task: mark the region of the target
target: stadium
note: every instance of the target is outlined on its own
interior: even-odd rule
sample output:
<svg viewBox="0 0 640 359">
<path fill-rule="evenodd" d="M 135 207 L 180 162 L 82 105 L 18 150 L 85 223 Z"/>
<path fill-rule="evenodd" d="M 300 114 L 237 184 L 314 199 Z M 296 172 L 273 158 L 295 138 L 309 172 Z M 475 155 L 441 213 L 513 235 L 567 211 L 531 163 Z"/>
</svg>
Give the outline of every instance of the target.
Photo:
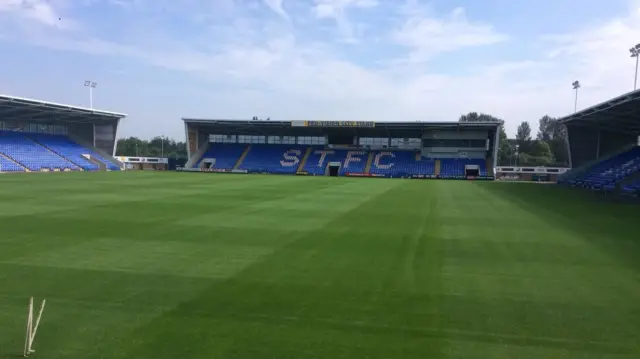
<svg viewBox="0 0 640 359">
<path fill-rule="evenodd" d="M 0 157 L 0 172 L 26 172 L 119 170 L 121 169 L 121 163 L 113 158 L 116 147 L 116 131 L 120 120 L 127 116 L 122 114 L 77 107 L 4 95 L 0 95 L 0 124 L 2 153 Z"/>
<path fill-rule="evenodd" d="M 184 118 L 189 160 L 185 168 L 208 171 L 312 175 L 375 177 L 436 178 L 461 179 L 465 178 L 484 179 L 493 179 L 493 169 L 496 165 L 500 123 L 462 122 L 425 123 L 336 121 L 301 121 L 287 122 L 254 120 L 250 121 L 210 120 Z"/>
<path fill-rule="evenodd" d="M 160 159 L 115 157 L 118 124 L 126 115 L 7 96 L 0 97 L 0 359 L 28 355 L 45 358 L 478 358 L 640 358 L 640 250 L 637 194 L 640 187 L 640 91 L 636 91 L 560 119 L 567 133 L 572 169 L 498 166 L 500 122 L 462 122 L 274 121 L 183 118 L 189 160 L 179 171 L 144 171 L 166 168 Z M 516 176 L 525 182 L 543 180 L 552 184 L 494 182 L 506 176 Z M 38 303 L 46 298 L 46 310 L 38 313 Z"/>
</svg>

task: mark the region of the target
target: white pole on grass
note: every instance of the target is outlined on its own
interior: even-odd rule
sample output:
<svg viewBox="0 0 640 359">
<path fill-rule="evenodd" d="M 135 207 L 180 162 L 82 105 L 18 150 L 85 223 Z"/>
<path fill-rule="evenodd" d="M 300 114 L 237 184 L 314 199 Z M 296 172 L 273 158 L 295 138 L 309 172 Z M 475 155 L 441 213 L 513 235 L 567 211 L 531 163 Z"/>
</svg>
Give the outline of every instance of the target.
<svg viewBox="0 0 640 359">
<path fill-rule="evenodd" d="M 30 348 L 30 342 L 32 326 L 33 312 L 33 297 L 30 297 L 29 301 L 28 310 L 25 341 L 24 349 L 23 354 L 26 358 L 30 353 L 31 349 Z"/>
<path fill-rule="evenodd" d="M 46 303 L 46 299 L 43 300 L 34 326 L 33 323 L 33 304 L 34 300 L 33 297 L 30 297 L 29 301 L 27 323 L 26 334 L 24 352 L 24 356 L 27 357 L 31 354 L 35 352 L 32 348 L 33 343 L 35 338 Z"/>
</svg>

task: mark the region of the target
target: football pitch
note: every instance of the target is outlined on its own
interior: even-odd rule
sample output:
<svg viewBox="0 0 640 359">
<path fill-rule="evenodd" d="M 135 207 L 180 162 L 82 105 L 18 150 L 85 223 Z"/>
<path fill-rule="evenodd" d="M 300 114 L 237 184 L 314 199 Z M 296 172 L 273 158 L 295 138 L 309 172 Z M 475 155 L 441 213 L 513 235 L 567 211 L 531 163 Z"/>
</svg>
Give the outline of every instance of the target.
<svg viewBox="0 0 640 359">
<path fill-rule="evenodd" d="M 142 172 L 138 173 L 69 173 L 0 175 L 0 359 L 22 356 L 29 296 L 48 301 L 34 344 L 34 358 L 171 358 L 342 358 L 419 359 L 640 358 L 640 206 L 602 201 L 577 191 L 544 185 L 434 180 L 403 180 Z"/>
</svg>

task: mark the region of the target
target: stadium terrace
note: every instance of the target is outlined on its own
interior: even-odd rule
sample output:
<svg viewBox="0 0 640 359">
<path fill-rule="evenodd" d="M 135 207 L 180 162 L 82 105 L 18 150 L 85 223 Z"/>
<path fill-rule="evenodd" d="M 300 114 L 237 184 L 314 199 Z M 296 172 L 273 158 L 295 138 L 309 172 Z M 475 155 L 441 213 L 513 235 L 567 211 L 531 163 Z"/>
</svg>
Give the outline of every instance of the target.
<svg viewBox="0 0 640 359">
<path fill-rule="evenodd" d="M 125 114 L 110 112 L 4 95 L 0 95 L 0 172 L 40 172 L 120 170 L 123 164 L 114 158 L 116 147 L 116 135 L 118 124 Z"/>
<path fill-rule="evenodd" d="M 640 134 L 640 90 L 625 94 L 560 119 L 566 134 L 568 152 L 572 170 L 561 168 L 538 168 L 498 167 L 499 122 L 428 122 L 314 121 L 280 121 L 183 118 L 187 143 L 188 161 L 182 170 L 200 172 L 228 172 L 326 176 L 468 179 L 512 179 L 553 182 L 594 191 L 637 198 L 640 191 L 640 153 L 638 138 Z M 115 158 L 117 127 L 126 114 L 73 106 L 12 96 L 0 95 L 0 172 L 36 172 L 103 171 L 130 169 L 159 169 L 165 165 L 128 158 L 126 164 Z"/>
<path fill-rule="evenodd" d="M 637 198 L 640 193 L 640 120 L 640 89 L 612 99 L 559 119 L 566 129 L 570 159 L 573 170 L 560 177 L 558 183 L 588 189 L 609 194 L 620 195 Z"/>
<path fill-rule="evenodd" d="M 183 118 L 187 138 L 189 159 L 184 170 L 197 171 L 343 176 L 421 178 L 476 179 L 494 179 L 493 169 L 496 165 L 500 123 L 493 122 L 429 122 L 308 121 L 216 120 L 189 118 Z"/>
</svg>

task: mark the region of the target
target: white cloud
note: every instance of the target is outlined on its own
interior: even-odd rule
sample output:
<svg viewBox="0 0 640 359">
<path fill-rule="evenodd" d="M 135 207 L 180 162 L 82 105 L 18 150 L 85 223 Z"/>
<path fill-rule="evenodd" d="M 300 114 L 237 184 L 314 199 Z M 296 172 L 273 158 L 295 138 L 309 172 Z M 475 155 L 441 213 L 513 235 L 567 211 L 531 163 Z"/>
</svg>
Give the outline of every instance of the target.
<svg viewBox="0 0 640 359">
<path fill-rule="evenodd" d="M 486 112 L 505 119 L 509 133 L 514 133 L 519 121 L 527 120 L 537 129 L 536 120 L 544 114 L 563 115 L 573 110 L 573 95 L 570 85 L 577 78 L 583 85 L 579 101 L 580 108 L 601 101 L 632 89 L 634 62 L 627 56 L 628 48 L 640 40 L 640 6 L 636 2 L 626 14 L 567 33 L 553 34 L 533 41 L 541 50 L 540 58 L 497 59 L 490 63 L 478 63 L 471 57 L 458 72 L 433 66 L 431 61 L 436 55 L 444 57 L 474 48 L 493 45 L 511 38 L 499 27 L 476 19 L 462 9 L 455 9 L 443 16 L 430 12 L 415 1 L 410 1 L 398 12 L 402 17 L 398 27 L 378 29 L 404 48 L 409 55 L 385 53 L 382 44 L 360 44 L 353 47 L 374 54 L 366 61 L 387 64 L 373 66 L 339 51 L 332 39 L 326 38 L 316 42 L 301 42 L 301 29 L 280 25 L 283 21 L 248 18 L 237 8 L 232 22 L 222 23 L 214 17 L 194 24 L 202 29 L 186 37 L 160 32 L 161 26 L 149 27 L 136 16 L 131 19 L 132 30 L 125 39 L 110 38 L 108 34 L 93 32 L 89 24 L 81 24 L 89 31 L 80 33 L 36 31 L 8 34 L 35 45 L 57 49 L 119 58 L 194 75 L 199 80 L 224 83 L 223 87 L 211 86 L 199 95 L 212 98 L 234 98 L 211 109 L 206 103 L 200 108 L 172 108 L 171 112 L 214 117 L 243 113 L 248 117 L 260 113 L 275 119 L 411 121 L 418 120 L 456 120 L 460 114 L 471 111 Z M 348 9 L 374 7 L 376 2 L 368 0 L 317 0 L 313 14 L 319 18 L 345 22 L 343 32 L 354 38 L 353 26 L 346 16 Z M 25 15 L 24 0 L 0 0 L 0 12 Z M 217 14 L 203 1 L 193 0 L 188 3 L 193 20 L 196 7 L 203 10 L 197 13 Z M 150 0 L 130 0 L 141 13 L 156 3 Z M 273 11 L 284 10 L 281 1 L 263 0 Z M 302 15 L 286 2 L 289 11 L 284 14 L 293 20 Z M 45 17 L 27 17 L 30 21 L 48 26 Z M 178 92 L 191 81 L 187 75 L 183 82 L 172 86 Z M 145 116 L 134 108 L 126 111 L 138 118 Z M 165 120 L 178 126 L 176 136 L 180 134 L 179 122 L 172 117 Z M 140 39 L 132 34 L 136 31 L 144 35 Z M 150 120 L 157 121 L 158 115 L 154 114 Z M 149 125 L 139 120 L 140 127 Z M 229 1 L 226 6 L 238 6 Z"/>
<path fill-rule="evenodd" d="M 356 35 L 354 32 L 354 27 L 348 17 L 347 12 L 349 8 L 358 8 L 363 9 L 376 7 L 379 3 L 374 0 L 315 0 L 315 5 L 313 9 L 315 16 L 320 19 L 326 19 L 326 18 L 334 20 L 337 26 L 343 42 L 357 43 Z"/>
<path fill-rule="evenodd" d="M 412 62 L 424 61 L 434 54 L 458 50 L 463 48 L 489 45 L 505 41 L 510 37 L 498 32 L 490 24 L 468 21 L 464 8 L 456 8 L 447 16 L 443 18 L 422 15 L 414 12 L 404 23 L 401 28 L 393 33 L 392 37 L 398 44 L 411 48 L 411 53 L 408 59 Z"/>
<path fill-rule="evenodd" d="M 18 17 L 19 19 L 26 20 L 31 20 L 43 25 L 64 29 L 75 27 L 75 22 L 70 19 L 66 19 L 62 21 L 61 15 L 54 10 L 52 3 L 44 0 L 0 0 L 0 14 Z"/>
<path fill-rule="evenodd" d="M 11 9 L 11 8 L 19 6 L 22 1 L 23 0 L 0 0 L 0 11 L 5 11 Z"/>
<path fill-rule="evenodd" d="M 288 20 L 290 18 L 289 17 L 286 11 L 284 10 L 283 5 L 283 0 L 263 0 L 266 5 L 273 11 L 277 14 L 284 19 Z"/>
<path fill-rule="evenodd" d="M 352 7 L 355 8 L 369 8 L 377 6 L 378 2 L 374 0 L 315 0 L 315 4 L 314 9 L 318 17 L 334 17 L 338 14 L 343 12 L 347 9 Z"/>
<path fill-rule="evenodd" d="M 630 2 L 628 14 L 589 26 L 574 32 L 543 37 L 550 44 L 549 57 L 558 63 L 565 66 L 563 71 L 567 79 L 578 79 L 582 85 L 579 101 L 579 107 L 585 107 L 632 90 L 635 61 L 629 57 L 629 48 L 640 42 L 640 1 L 635 0 Z M 567 82 L 565 87 L 569 88 L 571 82 Z"/>
</svg>

